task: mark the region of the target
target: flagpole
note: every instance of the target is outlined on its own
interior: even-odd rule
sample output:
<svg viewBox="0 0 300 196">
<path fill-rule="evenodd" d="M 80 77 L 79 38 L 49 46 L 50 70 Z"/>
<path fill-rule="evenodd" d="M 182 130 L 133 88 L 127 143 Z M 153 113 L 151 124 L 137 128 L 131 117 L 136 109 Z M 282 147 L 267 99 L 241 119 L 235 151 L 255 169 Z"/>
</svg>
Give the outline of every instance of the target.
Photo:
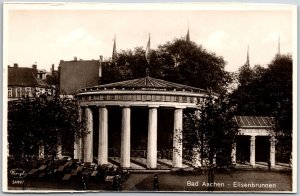
<svg viewBox="0 0 300 196">
<path fill-rule="evenodd" d="M 149 69 L 150 67 L 150 49 L 151 51 L 150 46 L 150 34 L 149 32 L 149 37 L 146 48 L 145 52 L 145 56 Z"/>
</svg>

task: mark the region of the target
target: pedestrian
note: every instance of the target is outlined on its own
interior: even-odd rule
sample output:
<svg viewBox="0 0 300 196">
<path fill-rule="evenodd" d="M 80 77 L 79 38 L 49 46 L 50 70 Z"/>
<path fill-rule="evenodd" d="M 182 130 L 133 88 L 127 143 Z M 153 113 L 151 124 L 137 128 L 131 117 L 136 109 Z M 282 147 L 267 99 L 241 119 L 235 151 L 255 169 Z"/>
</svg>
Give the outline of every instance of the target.
<svg viewBox="0 0 300 196">
<path fill-rule="evenodd" d="M 85 176 L 83 173 L 81 177 L 81 182 L 82 188 L 83 190 L 87 190 L 87 185 L 86 182 L 87 184 Z"/>
<path fill-rule="evenodd" d="M 159 186 L 158 175 L 156 174 L 154 174 L 153 185 L 153 190 L 155 191 L 159 191 Z"/>
<path fill-rule="evenodd" d="M 244 164 L 245 164 L 245 157 L 243 153 L 242 152 L 241 159 L 241 163 Z"/>
<path fill-rule="evenodd" d="M 269 173 L 271 170 L 271 163 L 269 159 L 268 161 L 268 167 Z"/>
</svg>

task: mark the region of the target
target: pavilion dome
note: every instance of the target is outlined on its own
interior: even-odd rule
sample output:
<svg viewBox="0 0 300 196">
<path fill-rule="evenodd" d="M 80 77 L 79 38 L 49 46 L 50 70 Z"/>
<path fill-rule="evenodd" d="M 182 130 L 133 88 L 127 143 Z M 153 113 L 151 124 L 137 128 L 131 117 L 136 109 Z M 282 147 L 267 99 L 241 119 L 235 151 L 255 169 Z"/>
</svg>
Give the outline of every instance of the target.
<svg viewBox="0 0 300 196">
<path fill-rule="evenodd" d="M 165 80 L 149 77 L 151 76 L 146 76 L 146 77 L 135 79 L 123 81 L 112 83 L 106 84 L 90 87 L 85 88 L 80 90 L 80 92 L 89 91 L 98 91 L 111 89 L 128 90 L 144 90 L 151 91 L 156 90 L 154 91 L 161 90 L 182 91 L 198 92 L 202 92 L 202 93 L 206 92 L 206 90 L 199 88 L 189 86 L 171 82 Z"/>
</svg>

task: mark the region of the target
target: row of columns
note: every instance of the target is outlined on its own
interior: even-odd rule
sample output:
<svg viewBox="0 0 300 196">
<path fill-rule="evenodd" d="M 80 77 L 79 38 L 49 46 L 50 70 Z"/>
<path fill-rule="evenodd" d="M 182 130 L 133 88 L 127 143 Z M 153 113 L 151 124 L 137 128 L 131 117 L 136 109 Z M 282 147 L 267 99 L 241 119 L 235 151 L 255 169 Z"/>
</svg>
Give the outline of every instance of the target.
<svg viewBox="0 0 300 196">
<path fill-rule="evenodd" d="M 39 149 L 38 156 L 40 159 L 44 159 L 45 157 L 45 146 L 43 145 L 39 145 Z M 63 158 L 62 153 L 62 145 L 57 145 L 56 152 L 56 156 L 58 159 L 62 159 Z"/>
<path fill-rule="evenodd" d="M 274 167 L 275 165 L 275 150 L 276 140 L 274 136 L 271 136 L 270 141 L 270 159 L 269 157 L 271 167 Z M 255 167 L 255 136 L 251 136 L 250 139 L 250 165 L 254 167 Z M 232 147 L 231 156 L 233 165 L 234 164 L 236 164 L 236 143 L 234 143 Z"/>
<path fill-rule="evenodd" d="M 93 162 L 93 120 L 92 109 L 86 106 L 85 111 L 85 115 L 87 122 L 87 126 L 88 134 L 82 139 L 74 143 L 74 159 L 82 159 L 86 162 Z M 147 159 L 147 168 L 157 168 L 157 106 L 149 106 L 148 127 Z M 131 132 L 130 122 L 131 112 L 130 107 L 122 107 L 122 116 L 121 139 L 121 148 L 120 163 L 121 167 L 128 168 L 130 167 L 130 130 Z M 98 144 L 98 165 L 107 164 L 108 160 L 108 113 L 107 108 L 103 107 L 99 107 L 99 137 Z M 182 168 L 182 130 L 183 112 L 183 108 L 175 108 L 174 115 L 173 157 L 173 167 Z M 80 111 L 81 114 L 81 108 Z"/>
</svg>

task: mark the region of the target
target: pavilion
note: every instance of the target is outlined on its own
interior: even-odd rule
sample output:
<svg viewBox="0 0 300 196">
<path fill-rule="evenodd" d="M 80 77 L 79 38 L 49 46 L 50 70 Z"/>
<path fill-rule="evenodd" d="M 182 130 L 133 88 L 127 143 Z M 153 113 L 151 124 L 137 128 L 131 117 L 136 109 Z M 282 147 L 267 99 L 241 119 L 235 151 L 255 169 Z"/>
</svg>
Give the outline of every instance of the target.
<svg viewBox="0 0 300 196">
<path fill-rule="evenodd" d="M 115 122 L 120 120 L 121 124 L 120 137 L 120 166 L 124 168 L 130 168 L 131 164 L 131 141 L 132 122 L 132 111 L 136 108 L 142 108 L 147 110 L 147 128 L 146 151 L 146 162 L 147 168 L 152 169 L 157 168 L 158 156 L 158 134 L 163 131 L 158 129 L 158 110 L 164 108 L 173 111 L 168 115 L 172 115 L 172 164 L 173 168 L 183 168 L 183 148 L 181 140 L 182 138 L 183 116 L 183 110 L 190 109 L 195 110 L 199 109 L 199 105 L 208 97 L 208 92 L 202 89 L 180 84 L 170 82 L 146 76 L 142 78 L 101 85 L 82 89 L 77 95 L 79 99 L 80 111 L 81 117 L 87 119 L 87 128 L 89 133 L 85 137 L 74 143 L 74 159 L 79 159 L 85 162 L 93 162 L 96 148 L 97 154 L 96 159 L 100 165 L 109 163 L 108 160 L 109 152 L 108 147 L 110 129 L 108 114 L 113 107 L 117 107 L 121 112 L 121 116 L 113 116 Z M 270 118 L 240 117 L 234 117 L 240 129 L 240 136 L 250 136 L 250 145 L 247 150 L 248 152 L 250 148 L 250 164 L 255 167 L 255 136 L 270 136 L 272 128 Z M 270 157 L 271 165 L 275 167 L 275 139 L 273 135 L 270 140 Z M 236 156 L 237 144 L 232 147 L 232 162 L 236 164 Z M 99 122 L 95 127 L 95 116 Z M 92 137 L 96 134 L 97 138 Z"/>
</svg>

